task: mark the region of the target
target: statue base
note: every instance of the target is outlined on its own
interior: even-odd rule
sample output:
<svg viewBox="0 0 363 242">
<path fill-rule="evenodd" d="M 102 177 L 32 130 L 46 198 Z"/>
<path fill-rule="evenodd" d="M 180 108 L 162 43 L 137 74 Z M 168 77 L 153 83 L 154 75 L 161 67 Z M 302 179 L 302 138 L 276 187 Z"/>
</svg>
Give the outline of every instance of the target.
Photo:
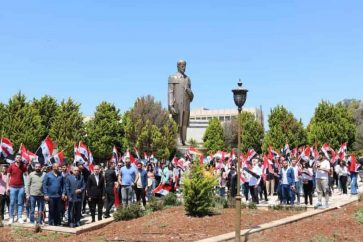
<svg viewBox="0 0 363 242">
<path fill-rule="evenodd" d="M 178 145 L 176 148 L 176 156 L 179 157 L 184 157 L 189 149 L 190 146 L 188 146 Z"/>
</svg>

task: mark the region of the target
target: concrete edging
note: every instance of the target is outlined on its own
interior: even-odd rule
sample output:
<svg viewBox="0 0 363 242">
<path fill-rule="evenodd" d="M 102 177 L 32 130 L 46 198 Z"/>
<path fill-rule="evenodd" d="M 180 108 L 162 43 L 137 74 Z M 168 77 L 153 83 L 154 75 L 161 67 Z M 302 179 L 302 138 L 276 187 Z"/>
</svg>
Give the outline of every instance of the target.
<svg viewBox="0 0 363 242">
<path fill-rule="evenodd" d="M 354 202 L 358 201 L 358 197 L 352 197 L 347 201 L 339 203 L 336 205 L 332 207 L 325 209 L 317 209 L 313 211 L 309 211 L 305 212 L 278 220 L 273 221 L 268 223 L 262 224 L 256 227 L 257 228 L 245 229 L 240 231 L 240 236 L 242 237 L 269 229 L 283 225 L 288 224 L 295 222 L 320 214 L 340 208 Z M 229 241 L 233 241 L 235 238 L 235 232 L 232 232 L 228 233 L 212 237 L 197 241 L 198 242 L 212 242 Z"/>
</svg>

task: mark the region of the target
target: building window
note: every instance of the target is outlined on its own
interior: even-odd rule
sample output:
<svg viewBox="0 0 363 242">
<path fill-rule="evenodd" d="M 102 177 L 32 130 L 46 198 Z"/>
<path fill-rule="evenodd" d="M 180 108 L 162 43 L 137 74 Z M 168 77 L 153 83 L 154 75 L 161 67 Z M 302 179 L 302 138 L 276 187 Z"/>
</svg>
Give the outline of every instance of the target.
<svg viewBox="0 0 363 242">
<path fill-rule="evenodd" d="M 220 116 L 219 119 L 219 121 L 224 121 L 224 116 Z"/>
<path fill-rule="evenodd" d="M 230 118 L 230 116 L 226 116 L 225 119 L 225 121 L 230 121 L 231 116 Z"/>
<path fill-rule="evenodd" d="M 205 120 L 206 120 L 206 117 L 203 117 L 200 119 Z"/>
</svg>

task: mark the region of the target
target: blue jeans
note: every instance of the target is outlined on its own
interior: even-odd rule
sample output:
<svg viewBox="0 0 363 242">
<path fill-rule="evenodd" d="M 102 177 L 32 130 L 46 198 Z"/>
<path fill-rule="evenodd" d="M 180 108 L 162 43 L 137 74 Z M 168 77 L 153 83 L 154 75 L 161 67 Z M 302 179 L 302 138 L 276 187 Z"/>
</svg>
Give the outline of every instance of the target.
<svg viewBox="0 0 363 242">
<path fill-rule="evenodd" d="M 14 207 L 16 203 L 17 205 L 18 210 L 17 214 L 19 220 L 20 219 L 22 215 L 24 202 L 24 187 L 20 187 L 22 188 L 10 188 L 10 215 L 9 213 L 10 218 L 14 219 Z"/>
<path fill-rule="evenodd" d="M 358 188 L 357 183 L 357 174 L 356 172 L 352 172 L 351 175 L 351 194 L 355 195 L 355 194 L 359 193 L 357 191 Z"/>
<path fill-rule="evenodd" d="M 283 204 L 286 204 L 290 203 L 291 199 L 290 194 L 291 196 L 291 192 L 290 185 L 288 184 L 281 184 L 281 188 L 282 200 Z"/>
<path fill-rule="evenodd" d="M 291 188 L 290 191 L 291 189 L 291 195 L 290 193 L 291 199 L 291 204 L 295 204 L 294 203 L 297 196 L 297 202 L 300 203 L 300 195 L 301 185 L 301 181 L 297 181 L 299 182 L 295 182 L 295 190 L 294 192 Z"/>
<path fill-rule="evenodd" d="M 128 186 L 122 185 L 121 191 L 122 195 L 122 202 L 123 206 L 128 205 L 130 205 L 132 202 L 132 197 L 133 193 L 132 195 L 133 190 L 132 186 Z"/>
<path fill-rule="evenodd" d="M 37 206 L 38 212 L 38 217 L 37 222 L 38 224 L 42 224 L 43 220 L 44 204 L 44 197 L 42 196 L 30 196 L 30 222 L 33 223 L 34 223 L 34 215 L 36 206 Z"/>
<path fill-rule="evenodd" d="M 219 194 L 221 198 L 225 198 L 225 187 L 220 187 L 219 190 Z"/>
</svg>

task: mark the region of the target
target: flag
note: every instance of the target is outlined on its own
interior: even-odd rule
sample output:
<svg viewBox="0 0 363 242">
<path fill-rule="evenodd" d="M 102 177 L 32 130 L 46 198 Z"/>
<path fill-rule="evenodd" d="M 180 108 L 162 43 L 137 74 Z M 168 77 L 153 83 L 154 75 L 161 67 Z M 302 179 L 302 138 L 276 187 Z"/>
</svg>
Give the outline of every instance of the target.
<svg viewBox="0 0 363 242">
<path fill-rule="evenodd" d="M 157 187 L 153 190 L 154 195 L 155 194 L 158 194 L 164 196 L 168 194 L 172 189 L 172 186 L 168 184 L 162 184 L 162 183 Z"/>
<path fill-rule="evenodd" d="M 74 164 L 78 163 L 77 162 L 81 164 L 84 164 L 85 162 L 85 161 L 78 148 L 77 149 L 75 144 L 75 151 Z"/>
<path fill-rule="evenodd" d="M 114 191 L 113 189 L 114 195 L 115 200 L 114 198 L 114 204 L 117 209 L 120 204 L 120 199 L 119 195 L 118 190 L 115 185 L 114 187 Z"/>
<path fill-rule="evenodd" d="M 324 154 L 327 159 L 330 159 L 330 157 L 328 153 L 328 151 L 332 150 L 331 149 L 328 144 L 324 144 L 321 149 L 321 150 Z"/>
<path fill-rule="evenodd" d="M 308 161 L 310 158 L 310 153 L 311 151 L 309 146 L 306 146 L 304 150 L 304 147 L 303 150 L 300 156 L 300 158 L 306 161 Z"/>
<path fill-rule="evenodd" d="M 87 146 L 81 141 L 79 143 L 78 149 L 80 154 L 83 156 L 84 160 L 89 160 L 89 151 Z"/>
<path fill-rule="evenodd" d="M 13 150 L 13 145 L 9 138 L 4 137 L 2 139 L 1 137 L 1 141 L 0 150 L 1 151 L 0 155 L 3 154 L 1 155 L 5 158 L 9 156 L 9 155 L 13 155 L 14 151 Z"/>
<path fill-rule="evenodd" d="M 118 163 L 119 159 L 119 156 L 118 151 L 116 147 L 117 146 L 113 146 L 112 157 L 111 161 L 114 163 Z"/>
<path fill-rule="evenodd" d="M 346 142 L 342 144 L 338 152 L 339 156 L 340 161 L 341 160 L 345 160 L 347 149 L 347 142 Z"/>
<path fill-rule="evenodd" d="M 54 162 L 52 163 L 57 163 L 61 166 L 63 166 L 64 162 L 64 152 L 62 151 L 60 152 L 59 152 L 55 155 L 53 157 Z"/>
<path fill-rule="evenodd" d="M 254 149 L 249 149 L 247 153 L 247 159 L 246 157 L 247 162 L 250 162 L 254 157 L 254 156 L 258 155 L 257 154 Z"/>
<path fill-rule="evenodd" d="M 45 139 L 41 144 L 36 153 L 36 154 L 38 157 L 39 163 L 43 165 L 51 163 L 50 162 L 50 161 L 53 151 L 53 143 L 51 139 L 48 134 L 48 136 Z"/>
<path fill-rule="evenodd" d="M 291 149 L 290 151 L 289 145 L 290 144 L 286 143 L 283 150 L 283 153 L 286 157 L 288 155 L 286 154 L 291 154 Z"/>
<path fill-rule="evenodd" d="M 348 168 L 348 169 L 350 173 L 354 172 L 358 172 L 358 170 L 360 166 L 360 165 L 361 164 L 357 163 L 356 158 L 354 154 L 351 154 L 349 158 L 350 164 Z"/>
<path fill-rule="evenodd" d="M 262 173 L 262 174 L 265 180 L 266 177 L 267 171 L 267 169 L 271 170 L 271 165 L 267 156 L 265 154 L 263 157 Z"/>
<path fill-rule="evenodd" d="M 38 160 L 38 156 L 26 149 L 24 145 L 22 143 L 19 150 L 20 155 L 21 153 L 22 161 L 25 163 L 29 163 L 33 161 L 34 160 Z"/>
<path fill-rule="evenodd" d="M 140 156 L 137 148 L 135 146 L 134 149 L 137 159 L 140 160 Z"/>
</svg>

